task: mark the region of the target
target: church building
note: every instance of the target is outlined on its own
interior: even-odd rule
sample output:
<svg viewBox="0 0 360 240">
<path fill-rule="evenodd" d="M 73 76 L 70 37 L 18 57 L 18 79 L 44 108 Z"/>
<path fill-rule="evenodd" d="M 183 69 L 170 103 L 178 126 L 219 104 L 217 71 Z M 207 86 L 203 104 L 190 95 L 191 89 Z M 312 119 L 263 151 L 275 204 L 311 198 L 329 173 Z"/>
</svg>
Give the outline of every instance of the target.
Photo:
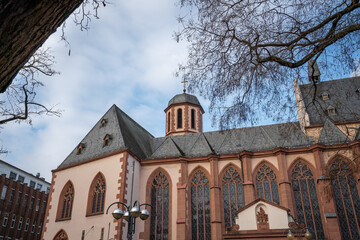
<svg viewBox="0 0 360 240">
<path fill-rule="evenodd" d="M 360 77 L 341 79 L 321 82 L 319 75 L 308 84 L 300 85 L 294 80 L 294 88 L 298 117 L 298 121 L 262 126 L 208 132 L 204 132 L 202 123 L 204 111 L 196 96 L 184 93 L 172 97 L 164 111 L 165 137 L 155 137 L 115 105 L 108 110 L 62 163 L 53 171 L 50 193 L 42 235 L 43 240 L 90 239 L 127 239 L 128 223 L 123 217 L 116 221 L 111 214 L 117 205 L 112 206 L 106 215 L 106 210 L 114 202 L 132 203 L 136 202 L 152 204 L 144 207 L 151 213 L 147 220 L 136 219 L 133 239 L 173 239 L 186 240 L 219 239 L 290 239 L 296 235 L 294 222 L 312 235 L 312 239 L 346 240 L 351 239 L 360 239 L 360 178 L 358 167 L 360 152 Z M 125 208 L 119 205 L 125 213 Z"/>
</svg>

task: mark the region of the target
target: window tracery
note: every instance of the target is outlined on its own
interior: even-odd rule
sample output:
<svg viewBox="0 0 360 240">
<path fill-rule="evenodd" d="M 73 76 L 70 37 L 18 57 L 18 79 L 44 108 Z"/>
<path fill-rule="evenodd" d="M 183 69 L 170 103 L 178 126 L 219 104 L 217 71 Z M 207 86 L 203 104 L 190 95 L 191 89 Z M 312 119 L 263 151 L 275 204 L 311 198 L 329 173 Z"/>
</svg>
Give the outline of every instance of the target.
<svg viewBox="0 0 360 240">
<path fill-rule="evenodd" d="M 68 237 L 65 231 L 64 230 L 60 230 L 56 235 L 54 238 L 54 240 L 68 240 Z"/>
<path fill-rule="evenodd" d="M 275 172 L 269 167 L 268 167 L 266 163 L 262 163 L 258 169 L 258 170 L 256 174 L 256 185 L 257 197 L 262 198 L 268 201 L 275 202 L 273 203 L 279 204 L 279 201 L 278 186 Z"/>
<path fill-rule="evenodd" d="M 71 182 L 68 182 L 65 186 L 60 197 L 59 206 L 60 208 L 61 206 L 61 210 L 60 214 L 59 219 L 67 219 L 71 218 L 71 214 L 74 196 L 74 190 L 73 186 Z"/>
<path fill-rule="evenodd" d="M 191 180 L 191 231 L 192 239 L 195 240 L 211 239 L 210 209 L 209 185 L 209 181 L 203 172 L 199 168 L 195 173 Z"/>
<path fill-rule="evenodd" d="M 360 217 L 360 200 L 356 181 L 353 175 L 353 171 L 347 163 L 341 159 L 337 159 L 331 164 L 330 168 L 330 172 L 332 188 L 340 227 L 343 239 L 360 239 L 359 229 Z"/>
<path fill-rule="evenodd" d="M 96 178 L 94 179 L 95 183 L 92 184 L 92 202 L 91 213 L 103 213 L 104 209 L 105 196 L 106 190 L 106 184 L 104 178 L 102 174 L 98 174 Z"/>
<path fill-rule="evenodd" d="M 151 189 L 151 204 L 153 207 L 151 208 L 150 229 L 150 240 L 157 239 L 168 239 L 169 229 L 169 182 L 165 175 L 160 171 L 154 178 L 152 182 Z"/>
<path fill-rule="evenodd" d="M 230 227 L 235 224 L 235 219 L 237 215 L 237 211 L 241 209 L 244 205 L 244 195 L 243 191 L 242 180 L 238 171 L 236 171 L 233 167 L 229 167 L 226 171 L 222 179 L 223 204 L 224 208 L 224 217 L 225 227 Z"/>
<path fill-rule="evenodd" d="M 294 167 L 291 173 L 292 186 L 293 190 L 296 208 L 297 218 L 300 223 L 304 223 L 311 233 L 313 233 L 315 239 L 325 239 L 323 229 L 321 215 L 319 206 L 317 196 L 314 178 L 310 168 L 300 160 Z"/>
</svg>

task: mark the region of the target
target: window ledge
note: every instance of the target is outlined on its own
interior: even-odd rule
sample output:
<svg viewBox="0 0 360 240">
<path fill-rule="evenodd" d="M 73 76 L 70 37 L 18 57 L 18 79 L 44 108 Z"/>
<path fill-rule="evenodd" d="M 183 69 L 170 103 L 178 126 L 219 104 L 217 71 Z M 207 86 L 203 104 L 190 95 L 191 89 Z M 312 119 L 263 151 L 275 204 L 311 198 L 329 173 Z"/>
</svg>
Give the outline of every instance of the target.
<svg viewBox="0 0 360 240">
<path fill-rule="evenodd" d="M 66 221 L 71 220 L 71 217 L 67 218 L 56 219 L 55 222 Z"/>
<path fill-rule="evenodd" d="M 95 216 L 104 214 L 104 212 L 98 212 L 96 213 L 87 213 L 86 216 L 87 217 Z"/>
</svg>

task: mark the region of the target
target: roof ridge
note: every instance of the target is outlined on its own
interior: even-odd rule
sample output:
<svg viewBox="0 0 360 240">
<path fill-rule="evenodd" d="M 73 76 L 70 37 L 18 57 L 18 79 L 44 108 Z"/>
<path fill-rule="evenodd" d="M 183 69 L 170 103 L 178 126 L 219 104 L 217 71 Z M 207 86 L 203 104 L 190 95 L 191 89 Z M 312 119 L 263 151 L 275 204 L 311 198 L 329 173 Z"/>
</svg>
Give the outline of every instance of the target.
<svg viewBox="0 0 360 240">
<path fill-rule="evenodd" d="M 112 110 L 115 110 L 116 105 L 114 103 L 100 118 L 86 134 L 81 140 L 75 147 L 76 148 L 81 142 L 82 144 L 84 140 L 90 135 L 97 125 L 104 117 L 105 116 Z M 59 164 L 57 168 L 59 168 L 72 154 L 74 150 L 73 148 L 71 151 L 63 161 Z M 115 111 L 115 115 L 116 115 L 116 111 Z"/>
<path fill-rule="evenodd" d="M 181 155 L 184 156 L 185 155 L 181 148 L 180 148 L 172 138 L 171 136 L 169 137 L 170 139 L 178 150 Z"/>
<path fill-rule="evenodd" d="M 202 133 L 201 132 L 195 141 L 193 145 L 189 151 L 190 155 L 191 154 L 197 143 L 198 144 L 202 144 L 198 142 L 200 141 L 199 140 L 203 138 L 204 139 L 205 139 L 206 146 L 208 149 L 209 150 L 213 153 L 214 153 L 213 149 L 212 148 L 208 142 L 204 134 Z"/>
<path fill-rule="evenodd" d="M 349 141 L 348 137 L 332 122 L 328 119 L 327 118 L 320 133 L 320 135 L 318 141 L 320 143 L 333 143 L 342 142 L 344 143 Z M 330 133 L 325 131 L 333 131 Z M 331 139 L 332 138 L 338 138 L 336 139 Z M 329 138 L 328 136 L 330 136 L 330 139 Z"/>
<path fill-rule="evenodd" d="M 118 107 L 114 104 L 117 110 L 118 110 L 124 115 L 128 118 L 132 120 L 132 122 L 147 133 L 151 135 L 153 137 L 154 137 L 153 135 L 138 123 L 132 118 L 123 111 Z"/>
</svg>

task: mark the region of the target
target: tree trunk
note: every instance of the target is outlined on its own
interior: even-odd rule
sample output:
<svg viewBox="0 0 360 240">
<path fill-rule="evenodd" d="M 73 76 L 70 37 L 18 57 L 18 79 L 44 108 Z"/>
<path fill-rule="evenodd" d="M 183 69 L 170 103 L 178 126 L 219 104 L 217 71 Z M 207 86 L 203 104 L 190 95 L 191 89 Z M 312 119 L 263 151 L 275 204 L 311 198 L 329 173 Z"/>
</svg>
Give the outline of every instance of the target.
<svg viewBox="0 0 360 240">
<path fill-rule="evenodd" d="M 33 54 L 45 41 L 69 16 L 82 2 L 82 0 L 0 0 L 0 92 L 3 93 L 11 83 L 13 79 L 21 68 Z"/>
</svg>

